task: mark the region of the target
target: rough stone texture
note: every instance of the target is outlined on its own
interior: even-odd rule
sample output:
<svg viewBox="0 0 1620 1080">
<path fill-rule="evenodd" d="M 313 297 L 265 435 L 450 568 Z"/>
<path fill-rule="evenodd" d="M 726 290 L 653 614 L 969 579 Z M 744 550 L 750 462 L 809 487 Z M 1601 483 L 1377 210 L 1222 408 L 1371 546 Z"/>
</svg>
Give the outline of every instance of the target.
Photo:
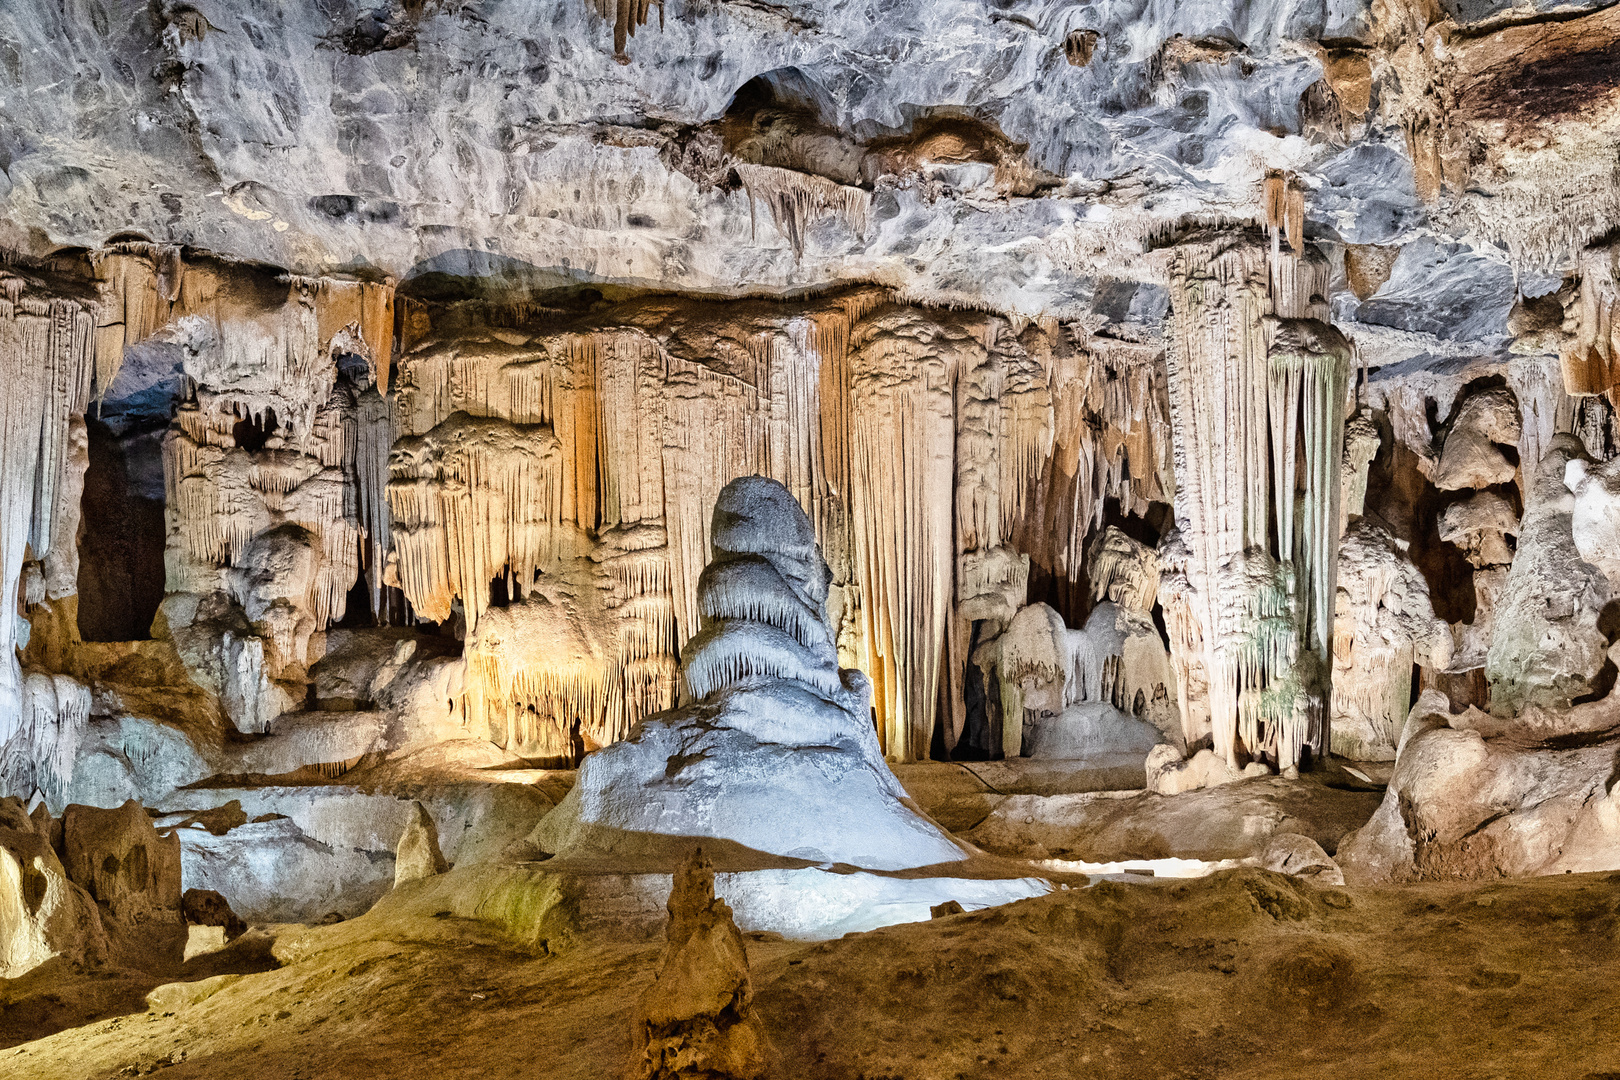
<svg viewBox="0 0 1620 1080">
<path fill-rule="evenodd" d="M 1439 490 L 1478 489 L 1512 481 L 1518 468 L 1501 453 L 1499 445 L 1517 447 L 1522 435 L 1519 405 L 1510 389 L 1499 388 L 1470 396 L 1465 400 L 1448 433 L 1431 481 Z"/>
<path fill-rule="evenodd" d="M 439 847 L 437 829 L 430 814 L 421 802 L 413 804 L 412 813 L 398 844 L 395 867 L 395 885 L 428 877 L 445 872 L 449 867 Z"/>
<path fill-rule="evenodd" d="M 99 905 L 128 928 L 149 924 L 167 928 L 181 921 L 181 843 L 176 835 L 160 836 L 144 808 L 132 800 L 113 810 L 70 805 L 63 814 L 63 858 L 70 877 L 83 883 Z"/>
<path fill-rule="evenodd" d="M 47 834 L 38 830 L 17 798 L 0 799 L 0 978 L 13 979 L 54 957 L 63 957 L 72 962 L 93 964 L 106 960 L 109 944 L 96 902 L 83 887 L 71 881 Z"/>
<path fill-rule="evenodd" d="M 1571 701 L 1594 691 L 1607 658 L 1608 640 L 1599 623 L 1612 592 L 1602 572 L 1581 558 L 1573 534 L 1574 497 L 1564 483 L 1568 463 L 1583 456 L 1581 445 L 1568 435 L 1558 435 L 1538 467 L 1531 483 L 1515 556 L 1495 612 L 1495 630 L 1487 656 L 1486 674 L 1491 690 L 1491 711 L 1508 717 L 1527 704 L 1566 709 Z"/>
<path fill-rule="evenodd" d="M 191 888 L 186 890 L 182 897 L 182 915 L 189 926 L 219 927 L 223 932 L 226 940 L 234 939 L 246 931 L 247 927 L 243 921 L 231 908 L 227 900 L 220 894 L 212 890 Z"/>
<path fill-rule="evenodd" d="M 1483 734 L 1464 726 L 1469 716 L 1453 716 L 1443 695 L 1427 690 L 1412 711 L 1385 799 L 1370 822 L 1342 843 L 1336 856 L 1348 883 L 1473 879 L 1608 870 L 1620 867 L 1620 808 L 1610 787 L 1619 743 L 1611 736 L 1567 749 L 1526 740 L 1520 732 Z"/>
<path fill-rule="evenodd" d="M 1101 759 L 1111 756 L 1136 758 L 1147 754 L 1162 741 L 1162 734 L 1153 724 L 1131 717 L 1106 702 L 1087 702 L 1066 706 L 1060 713 L 1025 722 L 1024 747 L 1026 756 L 1038 759 Z"/>
<path fill-rule="evenodd" d="M 1265 776 L 1269 771 L 1260 762 L 1252 762 L 1241 769 L 1235 768 L 1211 749 L 1200 749 L 1185 759 L 1174 746 L 1162 745 L 1151 749 L 1146 760 L 1146 787 L 1148 791 L 1163 795 L 1172 795 L 1214 787 L 1252 776 Z"/>
<path fill-rule="evenodd" d="M 1328 853 L 1336 852 L 1341 838 L 1365 824 L 1381 803 L 1381 795 L 1366 784 L 1361 791 L 1263 776 L 1171 796 L 1106 793 L 1008 796 L 962 834 L 973 843 L 998 854 L 1100 861 L 1175 858 L 1215 861 L 1258 857 L 1272 836 L 1295 833 L 1308 837 Z"/>
<path fill-rule="evenodd" d="M 1493 492 L 1482 491 L 1465 500 L 1448 505 L 1440 517 L 1438 532 L 1440 539 L 1455 544 L 1474 567 L 1505 566 L 1512 564 L 1513 552 L 1505 538 L 1518 535 L 1519 517 L 1505 499 Z M 1581 532 L 1577 529 L 1577 550 L 1581 548 Z M 1578 459 L 1569 464 L 1584 467 L 1585 463 Z M 1583 558 L 1594 561 L 1584 550 Z"/>
<path fill-rule="evenodd" d="M 629 1075 L 640 1080 L 679 1080 L 688 1076 L 717 1080 L 754 1080 L 766 1072 L 768 1051 L 763 1026 L 754 1013 L 746 946 L 726 902 L 714 896 L 714 867 L 698 850 L 675 876 L 668 903 L 669 919 L 661 971 L 652 986 L 638 1000 L 632 1019 L 633 1047 Z"/>
</svg>

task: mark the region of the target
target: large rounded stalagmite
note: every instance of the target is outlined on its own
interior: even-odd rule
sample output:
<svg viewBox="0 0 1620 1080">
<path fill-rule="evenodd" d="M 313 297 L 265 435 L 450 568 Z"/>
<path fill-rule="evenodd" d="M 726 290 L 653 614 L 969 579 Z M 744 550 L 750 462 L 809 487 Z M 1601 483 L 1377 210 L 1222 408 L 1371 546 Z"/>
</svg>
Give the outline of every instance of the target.
<svg viewBox="0 0 1620 1080">
<path fill-rule="evenodd" d="M 807 518 L 788 492 L 776 482 L 750 476 L 728 484 L 717 502 L 713 526 L 714 558 L 698 586 L 704 627 L 687 645 L 683 675 L 692 703 L 640 723 L 626 740 L 589 755 L 570 794 L 532 832 L 529 842 L 564 861 L 610 858 L 676 863 L 699 841 L 722 868 L 762 870 L 762 875 L 735 873 L 727 894 L 749 925 L 815 935 L 804 911 L 821 906 L 826 924 L 873 925 L 927 915 L 927 905 L 953 899 L 976 906 L 1044 892 L 1046 885 L 1028 879 L 965 881 L 952 868 L 978 855 L 917 810 L 884 762 L 872 723 L 867 680 L 859 671 L 839 669 L 825 610 L 828 576 Z M 812 864 L 876 871 L 934 870 L 908 880 L 808 870 L 809 878 L 772 877 Z M 806 889 L 819 898 L 812 906 L 802 902 Z"/>
</svg>

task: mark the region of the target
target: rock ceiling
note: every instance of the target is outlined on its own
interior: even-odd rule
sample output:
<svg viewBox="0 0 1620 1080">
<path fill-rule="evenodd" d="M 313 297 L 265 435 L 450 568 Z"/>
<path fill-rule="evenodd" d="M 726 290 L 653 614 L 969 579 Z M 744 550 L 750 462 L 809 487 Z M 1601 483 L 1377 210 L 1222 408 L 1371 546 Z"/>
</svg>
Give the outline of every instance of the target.
<svg viewBox="0 0 1620 1080">
<path fill-rule="evenodd" d="M 714 294 L 786 294 L 848 281 L 884 284 L 915 300 L 1078 319 L 1106 307 L 1107 280 L 1164 278 L 1151 253 L 1197 222 L 1266 222 L 1268 175 L 1302 194 L 1305 234 L 1335 244 L 1401 249 L 1355 255 L 1334 297 L 1389 347 L 1411 352 L 1502 338 L 1514 295 L 1543 293 L 1616 218 L 1620 11 L 1599 4 L 1521 5 L 1488 2 L 979 4 L 681 2 L 649 5 L 478 2 L 109 4 L 12 3 L 0 15 L 0 187 L 7 245 L 33 253 L 134 235 L 300 272 L 525 289 L 579 283 Z"/>
</svg>

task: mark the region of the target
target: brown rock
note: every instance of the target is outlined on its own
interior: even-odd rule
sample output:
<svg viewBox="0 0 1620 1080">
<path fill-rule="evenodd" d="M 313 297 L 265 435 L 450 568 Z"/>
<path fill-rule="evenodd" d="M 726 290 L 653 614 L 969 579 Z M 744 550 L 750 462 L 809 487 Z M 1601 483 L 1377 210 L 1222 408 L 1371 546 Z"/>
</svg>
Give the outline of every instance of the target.
<svg viewBox="0 0 1620 1080">
<path fill-rule="evenodd" d="M 131 799 L 115 810 L 73 805 L 66 808 L 63 817 L 64 862 L 70 878 L 85 888 L 98 904 L 127 927 L 145 923 L 181 924 L 181 879 L 180 842 L 177 836 L 160 837 L 142 806 Z"/>
<path fill-rule="evenodd" d="M 47 836 L 26 813 L 20 800 L 13 797 L 0 800 L 0 978 L 14 978 L 57 956 L 77 963 L 98 963 L 106 958 L 108 942 L 99 912 L 92 898 L 70 879 Z"/>
<path fill-rule="evenodd" d="M 395 885 L 425 878 L 446 872 L 449 866 L 440 849 L 436 826 L 430 814 L 421 803 L 417 801 L 397 847 Z"/>
<path fill-rule="evenodd" d="M 632 1020 L 633 1057 L 628 1075 L 636 1080 L 675 1080 L 681 1078 L 716 1080 L 751 1080 L 765 1073 L 765 1039 L 760 1022 L 751 1010 L 752 992 L 744 943 L 727 904 L 714 896 L 713 864 L 698 849 L 675 876 L 668 905 L 670 916 L 662 969 L 656 981 L 638 1002 Z"/>
<path fill-rule="evenodd" d="M 226 940 L 234 939 L 246 931 L 247 927 L 244 921 L 232 910 L 224 896 L 217 891 L 193 888 L 186 890 L 182 898 L 182 912 L 186 923 L 193 926 L 223 927 Z"/>
</svg>

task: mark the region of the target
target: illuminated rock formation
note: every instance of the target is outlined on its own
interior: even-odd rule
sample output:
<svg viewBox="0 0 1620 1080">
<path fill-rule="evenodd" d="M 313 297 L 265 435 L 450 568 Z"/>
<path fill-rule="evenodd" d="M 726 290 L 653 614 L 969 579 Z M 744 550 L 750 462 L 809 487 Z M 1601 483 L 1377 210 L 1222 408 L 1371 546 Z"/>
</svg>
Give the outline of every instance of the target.
<svg viewBox="0 0 1620 1080">
<path fill-rule="evenodd" d="M 579 781 L 558 810 L 544 819 L 532 838 L 544 851 L 565 855 L 594 853 L 624 856 L 663 849 L 675 837 L 713 837 L 757 852 L 882 869 L 896 869 L 960 860 L 967 852 L 906 805 L 903 792 L 885 765 L 869 720 L 869 686 L 861 672 L 839 668 L 825 611 L 829 570 L 821 558 L 809 520 L 784 487 L 765 478 L 742 478 L 726 486 L 715 504 L 711 537 L 716 556 L 698 585 L 705 626 L 686 647 L 681 677 L 694 702 L 678 711 L 647 719 L 626 739 L 585 759 Z"/>
<path fill-rule="evenodd" d="M 814 895 L 828 883 L 806 868 L 811 877 L 729 875 L 741 891 L 733 899 L 752 925 L 812 937 L 833 925 L 868 918 L 867 905 L 888 903 L 915 909 L 923 897 L 953 896 L 968 904 L 1042 890 L 1029 881 L 962 882 L 948 875 L 973 853 L 916 810 L 884 762 L 870 718 L 868 681 L 857 670 L 839 669 L 825 607 L 830 571 L 819 553 L 810 521 L 784 486 L 765 478 L 747 477 L 726 485 L 715 504 L 711 537 L 716 554 L 698 586 L 705 627 L 688 643 L 682 673 L 692 704 L 642 721 L 628 738 L 585 758 L 576 786 L 530 835 L 529 843 L 563 860 L 667 858 L 699 841 L 734 865 L 847 865 L 865 870 L 898 871 L 930 866 L 930 875 L 890 884 L 860 876 L 822 910 L 777 911 L 771 896 Z"/>
<path fill-rule="evenodd" d="M 1242 238 L 1225 237 L 1177 248 L 1173 267 L 1174 342 L 1167 357 L 1177 458 L 1177 523 L 1189 552 L 1184 571 L 1204 646 L 1214 750 L 1235 767 L 1239 752 L 1267 756 L 1281 769 L 1296 770 L 1306 749 L 1319 757 L 1328 751 L 1331 644 L 1349 348 L 1342 335 L 1321 321 L 1325 285 L 1320 257 L 1302 251 L 1277 259 Z"/>
<path fill-rule="evenodd" d="M 753 1080 L 765 1073 L 767 1040 L 752 1006 L 752 990 L 745 944 L 725 901 L 714 896 L 714 869 L 699 849 L 675 875 L 667 906 L 669 917 L 660 973 L 651 988 L 638 1000 L 632 1022 L 632 1059 L 629 1075 L 640 1080 L 668 1080 L 695 1075 L 730 1080 Z"/>
<path fill-rule="evenodd" d="M 1397 742 L 1411 703 L 1414 664 L 1433 670 L 1445 668 L 1452 660 L 1453 644 L 1450 627 L 1434 616 L 1426 582 L 1388 532 L 1364 520 L 1352 526 L 1340 544 L 1334 646 L 1332 751 L 1356 760 L 1394 760 Z"/>
<path fill-rule="evenodd" d="M 1491 712 L 1510 717 L 1527 704 L 1558 709 L 1595 691 L 1607 658 L 1608 638 L 1598 623 L 1613 594 L 1608 580 L 1598 568 L 1581 559 L 1573 529 L 1576 498 L 1565 485 L 1565 475 L 1580 476 L 1582 448 L 1570 435 L 1558 435 L 1534 472 L 1513 561 L 1495 611 L 1495 627 L 1484 671 L 1491 687 Z"/>
</svg>

